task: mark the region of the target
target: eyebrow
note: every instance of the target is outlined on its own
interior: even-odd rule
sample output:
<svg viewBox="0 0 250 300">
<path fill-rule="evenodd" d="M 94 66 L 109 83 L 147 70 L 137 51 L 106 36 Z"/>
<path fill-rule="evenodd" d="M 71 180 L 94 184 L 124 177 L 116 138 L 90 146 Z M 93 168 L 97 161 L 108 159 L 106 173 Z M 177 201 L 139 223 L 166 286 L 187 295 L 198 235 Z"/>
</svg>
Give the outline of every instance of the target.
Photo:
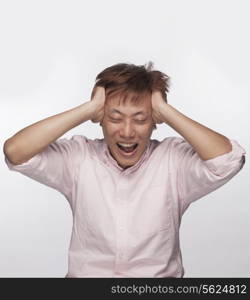
<svg viewBox="0 0 250 300">
<path fill-rule="evenodd" d="M 118 113 L 122 115 L 125 115 L 123 113 L 116 109 L 113 109 L 109 112 L 112 113 Z M 139 111 L 135 113 L 134 112 L 133 116 L 138 115 L 140 114 L 145 115 L 145 112 L 143 111 Z"/>
</svg>

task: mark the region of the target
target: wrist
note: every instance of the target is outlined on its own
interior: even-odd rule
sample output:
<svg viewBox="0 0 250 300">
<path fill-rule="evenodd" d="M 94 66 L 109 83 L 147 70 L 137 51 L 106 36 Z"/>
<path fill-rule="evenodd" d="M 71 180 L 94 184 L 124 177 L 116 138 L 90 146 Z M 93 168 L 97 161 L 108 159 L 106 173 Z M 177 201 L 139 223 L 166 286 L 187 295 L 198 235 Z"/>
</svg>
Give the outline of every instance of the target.
<svg viewBox="0 0 250 300">
<path fill-rule="evenodd" d="M 79 106 L 80 111 L 81 111 L 82 116 L 84 116 L 84 119 L 87 120 L 91 120 L 94 114 L 95 110 L 96 109 L 94 104 L 92 103 L 90 102 L 92 101 L 88 101 L 84 103 Z"/>
</svg>

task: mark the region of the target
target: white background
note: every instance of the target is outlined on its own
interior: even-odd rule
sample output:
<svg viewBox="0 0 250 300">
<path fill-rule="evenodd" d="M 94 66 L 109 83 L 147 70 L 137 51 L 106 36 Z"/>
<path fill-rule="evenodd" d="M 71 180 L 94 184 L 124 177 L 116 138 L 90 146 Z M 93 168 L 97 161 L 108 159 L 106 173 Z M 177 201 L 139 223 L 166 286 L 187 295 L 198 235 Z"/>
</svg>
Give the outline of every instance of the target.
<svg viewBox="0 0 250 300">
<path fill-rule="evenodd" d="M 150 60 L 154 62 L 155 68 L 171 76 L 171 88 L 168 97 L 169 103 L 184 114 L 210 128 L 230 138 L 235 139 L 249 152 L 249 35 L 249 0 L 153 0 L 57 1 L 9 1 L 1 1 L 0 18 L 1 43 L 0 52 L 0 100 L 1 143 L 23 128 L 35 122 L 79 105 L 88 100 L 97 74 L 107 67 L 120 62 L 144 64 Z M 8 171 L 2 151 L 0 166 L 1 185 L 0 212 L 0 277 L 64 277 L 67 272 L 67 255 L 71 232 L 72 216 L 67 200 L 58 192 L 16 172 Z M 181 246 L 186 277 L 250 277 L 249 200 L 249 164 L 247 155 L 245 167 L 224 186 L 192 204 L 183 217 L 181 227 Z M 102 127 L 89 121 L 61 136 L 70 138 L 73 134 L 83 134 L 90 138 L 102 138 Z M 165 124 L 161 124 L 153 133 L 152 138 L 161 140 L 166 137 L 180 135 Z"/>
</svg>

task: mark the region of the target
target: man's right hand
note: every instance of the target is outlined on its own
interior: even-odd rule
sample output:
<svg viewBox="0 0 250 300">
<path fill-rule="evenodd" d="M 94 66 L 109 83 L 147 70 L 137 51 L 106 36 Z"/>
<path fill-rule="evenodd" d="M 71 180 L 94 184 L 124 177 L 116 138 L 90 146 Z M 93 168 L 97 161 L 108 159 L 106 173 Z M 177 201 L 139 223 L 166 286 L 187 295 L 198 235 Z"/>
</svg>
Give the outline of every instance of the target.
<svg viewBox="0 0 250 300">
<path fill-rule="evenodd" d="M 93 106 L 93 114 L 91 118 L 91 120 L 93 123 L 97 123 L 102 121 L 104 116 L 104 112 L 105 96 L 105 88 L 101 87 L 95 87 L 94 94 L 93 98 L 90 100 L 90 104 L 91 102 Z"/>
</svg>

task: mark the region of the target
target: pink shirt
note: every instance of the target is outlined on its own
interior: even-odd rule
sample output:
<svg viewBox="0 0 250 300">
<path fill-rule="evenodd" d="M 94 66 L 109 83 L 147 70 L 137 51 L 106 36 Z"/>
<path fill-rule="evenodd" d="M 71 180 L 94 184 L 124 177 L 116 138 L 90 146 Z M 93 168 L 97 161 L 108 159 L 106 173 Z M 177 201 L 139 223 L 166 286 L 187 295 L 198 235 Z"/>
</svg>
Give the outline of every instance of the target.
<svg viewBox="0 0 250 300">
<path fill-rule="evenodd" d="M 191 203 L 213 191 L 227 182 L 240 171 L 244 164 L 246 151 L 234 140 L 230 140 L 232 145 L 232 151 L 209 160 L 203 161 L 193 149 L 182 137 L 168 137 L 161 141 L 151 140 L 146 150 L 136 164 L 124 170 L 120 167 L 110 154 L 104 139 L 91 140 L 81 135 L 75 135 L 69 140 L 63 137 L 52 143 L 42 152 L 36 155 L 26 162 L 19 165 L 12 165 L 5 156 L 6 162 L 10 170 L 17 171 L 39 182 L 55 189 L 62 193 L 70 203 L 73 217 L 73 228 L 69 251 L 69 263 L 67 277 L 183 277 L 184 271 L 179 240 L 179 228 L 182 215 Z"/>
</svg>

